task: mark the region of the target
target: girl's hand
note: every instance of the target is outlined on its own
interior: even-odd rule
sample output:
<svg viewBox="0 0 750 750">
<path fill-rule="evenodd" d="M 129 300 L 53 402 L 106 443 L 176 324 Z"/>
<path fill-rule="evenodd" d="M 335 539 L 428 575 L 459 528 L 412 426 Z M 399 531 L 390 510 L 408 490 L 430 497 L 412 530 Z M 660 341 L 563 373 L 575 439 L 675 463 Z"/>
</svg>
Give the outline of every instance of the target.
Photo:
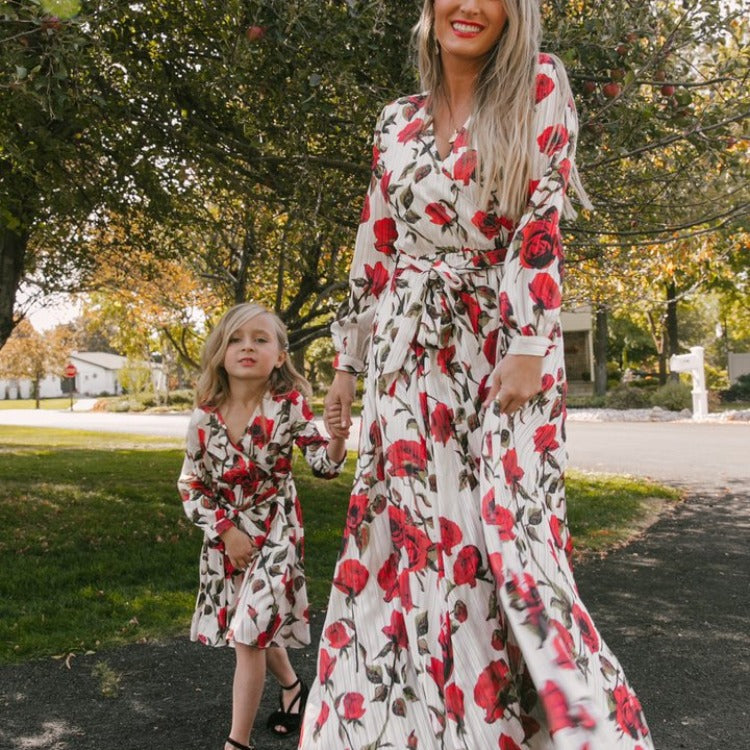
<svg viewBox="0 0 750 750">
<path fill-rule="evenodd" d="M 258 552 L 258 548 L 249 535 L 235 527 L 232 527 L 220 535 L 221 538 L 225 545 L 225 551 L 233 567 L 240 570 L 246 569 L 251 563 L 255 556 Z"/>
<path fill-rule="evenodd" d="M 351 406 L 354 399 L 356 388 L 356 376 L 350 373 L 337 370 L 332 383 L 324 400 L 324 422 L 330 436 L 334 438 L 347 438 L 352 422 L 351 417 Z"/>
<path fill-rule="evenodd" d="M 488 408 L 495 399 L 499 404 L 501 413 L 510 415 L 541 391 L 542 383 L 542 375 L 543 357 L 539 356 L 514 354 L 505 356 L 497 365 L 490 377 L 490 388 L 483 406 Z"/>
<path fill-rule="evenodd" d="M 329 441 L 327 451 L 328 456 L 331 461 L 337 463 L 343 460 L 346 456 L 346 443 L 344 438 L 331 437 Z M 348 430 L 347 435 L 348 437 Z"/>
</svg>

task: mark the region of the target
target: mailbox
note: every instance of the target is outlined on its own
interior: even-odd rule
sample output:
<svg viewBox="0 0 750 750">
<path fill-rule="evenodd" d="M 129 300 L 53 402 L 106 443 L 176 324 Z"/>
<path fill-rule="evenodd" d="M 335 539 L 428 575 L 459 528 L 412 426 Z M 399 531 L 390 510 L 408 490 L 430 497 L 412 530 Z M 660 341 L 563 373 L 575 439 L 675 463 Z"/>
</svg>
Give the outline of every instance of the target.
<svg viewBox="0 0 750 750">
<path fill-rule="evenodd" d="M 707 393 L 705 384 L 704 361 L 704 347 L 691 347 L 689 354 L 673 355 L 668 362 L 671 372 L 690 372 L 692 380 L 693 418 L 698 419 L 706 417 L 708 413 Z"/>
</svg>

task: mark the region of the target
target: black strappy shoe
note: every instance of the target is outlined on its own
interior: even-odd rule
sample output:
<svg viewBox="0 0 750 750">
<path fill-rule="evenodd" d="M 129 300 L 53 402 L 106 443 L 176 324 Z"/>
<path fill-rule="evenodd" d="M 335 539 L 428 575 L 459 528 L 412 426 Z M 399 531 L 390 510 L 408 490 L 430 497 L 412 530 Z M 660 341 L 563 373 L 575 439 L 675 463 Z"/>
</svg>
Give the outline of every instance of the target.
<svg viewBox="0 0 750 750">
<path fill-rule="evenodd" d="M 242 744 L 229 737 L 228 736 L 224 744 L 228 743 L 238 750 L 256 750 L 255 746 L 251 741 L 249 745 Z"/>
<path fill-rule="evenodd" d="M 279 699 L 280 708 L 269 716 L 266 727 L 278 736 L 286 736 L 299 732 L 309 691 L 308 687 L 299 677 L 294 683 L 288 686 L 280 686 L 282 691 L 290 691 L 299 685 L 299 690 L 285 711 L 283 704 L 283 697 L 280 692 Z M 280 730 L 276 727 L 284 727 L 284 730 Z M 298 707 L 297 711 L 293 712 L 294 707 Z"/>
</svg>

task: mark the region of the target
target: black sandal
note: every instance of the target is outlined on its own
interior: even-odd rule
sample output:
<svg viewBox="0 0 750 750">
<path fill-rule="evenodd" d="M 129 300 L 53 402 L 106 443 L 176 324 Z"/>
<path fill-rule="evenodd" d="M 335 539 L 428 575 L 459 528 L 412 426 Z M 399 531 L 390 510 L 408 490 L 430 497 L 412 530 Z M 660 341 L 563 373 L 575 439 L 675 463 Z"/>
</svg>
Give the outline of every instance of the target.
<svg viewBox="0 0 750 750">
<path fill-rule="evenodd" d="M 227 737 L 225 744 L 227 743 L 231 745 L 238 750 L 256 750 L 255 746 L 251 743 L 248 745 L 241 744 L 230 737 Z"/>
<path fill-rule="evenodd" d="M 281 691 L 286 691 L 291 690 L 299 685 L 299 690 L 289 705 L 286 710 L 284 710 L 282 693 L 279 694 L 279 700 L 280 708 L 269 716 L 266 727 L 278 736 L 287 736 L 297 732 L 300 728 L 305 708 L 309 690 L 306 684 L 299 677 L 294 683 L 288 686 L 280 686 Z M 285 727 L 283 732 L 276 728 L 279 726 Z M 295 713 L 291 711 L 298 705 L 298 709 Z"/>
</svg>

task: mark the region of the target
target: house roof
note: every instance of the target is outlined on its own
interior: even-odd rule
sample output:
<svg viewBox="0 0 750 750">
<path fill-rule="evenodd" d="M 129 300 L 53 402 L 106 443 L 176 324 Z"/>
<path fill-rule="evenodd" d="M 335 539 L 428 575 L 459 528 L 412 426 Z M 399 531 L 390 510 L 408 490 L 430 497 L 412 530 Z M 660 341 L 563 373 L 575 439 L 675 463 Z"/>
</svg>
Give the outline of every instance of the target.
<svg viewBox="0 0 750 750">
<path fill-rule="evenodd" d="M 76 361 L 100 367 L 107 370 L 117 371 L 123 368 L 127 362 L 127 358 L 123 356 L 105 352 L 74 352 L 69 357 L 72 361 Z"/>
</svg>

